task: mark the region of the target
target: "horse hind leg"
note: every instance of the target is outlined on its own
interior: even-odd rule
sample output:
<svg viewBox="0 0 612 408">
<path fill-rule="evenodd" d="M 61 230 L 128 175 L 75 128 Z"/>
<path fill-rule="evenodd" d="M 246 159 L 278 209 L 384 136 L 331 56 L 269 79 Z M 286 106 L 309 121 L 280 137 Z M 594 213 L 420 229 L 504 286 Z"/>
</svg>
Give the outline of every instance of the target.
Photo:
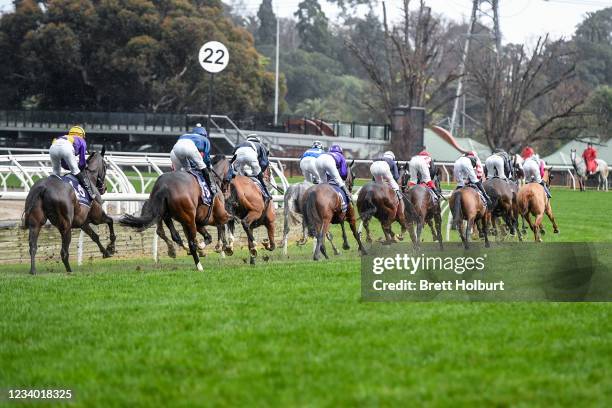
<svg viewBox="0 0 612 408">
<path fill-rule="evenodd" d="M 183 241 L 180 235 L 175 227 L 173 222 L 171 218 L 169 217 L 164 217 L 163 221 L 170 233 L 172 240 L 180 246 L 186 250 L 189 250 L 189 247 Z"/>
<path fill-rule="evenodd" d="M 163 228 L 163 225 L 161 220 L 159 220 L 157 224 L 156 234 L 166 243 L 168 251 L 168 256 L 172 258 L 176 258 L 176 250 L 175 250 L 173 241 L 167 237 Z"/>
<path fill-rule="evenodd" d="M 92 240 L 98 247 L 103 256 L 103 258 L 108 258 L 112 256 L 102 244 L 100 241 L 99 235 L 94 231 L 90 224 L 85 224 L 81 226 L 81 230 L 85 232 Z"/>
<path fill-rule="evenodd" d="M 60 227 L 59 226 L 62 242 L 62 247 L 60 252 L 61 258 L 67 272 L 72 272 L 69 261 L 69 250 L 71 239 L 71 223 L 65 220 Z"/>
<path fill-rule="evenodd" d="M 38 247 L 37 243 L 40 231 L 44 223 L 31 222 L 29 226 L 29 251 L 31 262 L 30 274 L 35 275 L 36 273 L 36 266 L 35 259 Z"/>
<path fill-rule="evenodd" d="M 189 249 L 192 256 L 197 269 L 200 271 L 203 271 L 203 267 L 201 263 L 196 242 L 197 236 L 197 228 L 195 224 L 195 220 L 193 218 L 190 222 L 186 222 L 182 223 L 185 235 L 186 235 L 188 242 Z"/>
<path fill-rule="evenodd" d="M 553 227 L 554 233 L 558 234 L 559 232 L 559 230 L 551 207 L 550 202 L 548 202 L 545 208 L 545 212 L 547 216 L 553 225 Z"/>
<path fill-rule="evenodd" d="M 344 222 L 342 222 L 340 223 L 341 227 L 343 243 L 343 247 L 342 245 L 343 250 L 349 250 L 350 248 L 350 244 L 349 244 L 345 228 Z"/>
<path fill-rule="evenodd" d="M 329 230 L 326 235 L 326 237 L 331 246 L 335 256 L 340 254 L 340 252 L 335 245 L 333 241 L 333 235 Z"/>
</svg>

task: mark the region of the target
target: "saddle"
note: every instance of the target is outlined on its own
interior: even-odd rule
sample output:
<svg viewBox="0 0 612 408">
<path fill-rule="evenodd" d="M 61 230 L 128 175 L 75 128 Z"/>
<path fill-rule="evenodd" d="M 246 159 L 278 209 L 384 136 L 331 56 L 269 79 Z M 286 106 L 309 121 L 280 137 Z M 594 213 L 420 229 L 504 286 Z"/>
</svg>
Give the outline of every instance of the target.
<svg viewBox="0 0 612 408">
<path fill-rule="evenodd" d="M 80 204 L 85 206 L 90 207 L 93 200 L 93 196 L 92 198 L 84 187 L 83 187 L 75 176 L 70 173 L 60 177 L 55 175 L 51 176 L 56 177 L 65 183 L 69 184 L 73 189 L 79 203 Z"/>
<path fill-rule="evenodd" d="M 336 183 L 332 181 L 327 182 L 335 191 L 341 200 L 341 206 L 342 212 L 346 212 L 348 208 L 349 199 L 346 194 L 344 190 Z"/>
<path fill-rule="evenodd" d="M 204 205 L 211 206 L 212 202 L 212 195 L 210 190 L 208 186 L 201 173 L 190 169 L 187 172 L 196 178 L 200 187 L 201 193 L 201 198 Z"/>
<path fill-rule="evenodd" d="M 481 191 L 475 185 L 471 184 L 467 184 L 463 187 L 465 188 L 467 187 L 471 188 L 477 193 L 481 200 L 485 208 L 488 208 L 487 203 L 485 198 Z"/>
<path fill-rule="evenodd" d="M 246 176 L 248 177 L 253 181 L 260 191 L 263 197 L 265 198 L 267 194 L 266 195 L 266 191 L 262 185 L 260 181 L 257 177 L 253 176 Z"/>
</svg>

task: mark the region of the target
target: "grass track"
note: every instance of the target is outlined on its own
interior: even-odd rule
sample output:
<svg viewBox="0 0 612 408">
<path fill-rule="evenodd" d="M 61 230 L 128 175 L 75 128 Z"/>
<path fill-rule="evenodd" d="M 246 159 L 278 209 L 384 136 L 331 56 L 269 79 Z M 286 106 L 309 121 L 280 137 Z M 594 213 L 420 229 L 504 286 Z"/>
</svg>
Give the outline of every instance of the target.
<svg viewBox="0 0 612 408">
<path fill-rule="evenodd" d="M 309 248 L 291 247 L 288 260 L 278 253 L 253 268 L 244 263 L 244 252 L 224 261 L 210 255 L 204 262 L 205 273 L 194 272 L 191 260 L 183 255 L 177 261 L 164 258 L 159 266 L 148 260 L 97 260 L 84 265 L 68 276 L 54 263 L 49 273 L 28 277 L 26 265 L 1 267 L 0 277 L 0 387 L 72 387 L 76 396 L 76 406 L 191 406 L 334 405 L 573 406 L 609 406 L 612 401 L 612 328 L 609 304 L 518 303 L 514 304 L 360 303 L 359 261 L 354 250 L 319 264 L 309 260 Z M 558 236 L 546 235 L 545 240 L 612 242 L 609 194 L 592 192 L 584 193 L 556 190 L 553 203 L 562 233 Z"/>
</svg>

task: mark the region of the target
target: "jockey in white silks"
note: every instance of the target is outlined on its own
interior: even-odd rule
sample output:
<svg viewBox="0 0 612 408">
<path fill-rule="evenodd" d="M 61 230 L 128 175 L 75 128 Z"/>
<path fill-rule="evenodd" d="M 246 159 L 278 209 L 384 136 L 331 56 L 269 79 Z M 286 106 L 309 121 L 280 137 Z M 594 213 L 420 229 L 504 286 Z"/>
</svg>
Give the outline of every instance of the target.
<svg viewBox="0 0 612 408">
<path fill-rule="evenodd" d="M 478 176 L 477 168 L 478 164 L 477 156 L 474 151 L 458 158 L 455 162 L 453 171 L 455 179 L 457 183 L 456 189 L 463 188 L 466 184 L 470 184 L 476 187 L 481 193 L 490 207 L 491 201 L 482 184 L 481 180 Z"/>
<path fill-rule="evenodd" d="M 512 166 L 510 162 L 510 158 L 507 152 L 500 148 L 494 151 L 494 153 L 485 160 L 486 171 L 487 179 L 497 177 L 501 179 L 506 180 L 513 177 Z"/>
<path fill-rule="evenodd" d="M 300 161 L 300 168 L 304 177 L 306 181 L 316 184 L 320 182 L 319 176 L 316 165 L 316 160 L 319 156 L 325 152 L 323 149 L 323 144 L 319 141 L 315 141 L 309 149 L 304 152 Z"/>
<path fill-rule="evenodd" d="M 232 158 L 230 161 L 230 170 L 227 177 L 231 179 L 234 175 L 233 169 L 235 168 L 238 174 L 250 177 L 255 177 L 260 183 L 263 189 L 264 200 L 266 205 L 270 201 L 272 197 L 266 185 L 264 178 L 264 173 L 269 167 L 268 151 L 256 134 L 249 134 L 246 141 L 239 144 L 235 147 Z"/>
<path fill-rule="evenodd" d="M 534 182 L 542 185 L 548 198 L 551 198 L 551 194 L 548 187 L 542 178 L 544 175 L 545 166 L 545 162 L 539 158 L 539 155 L 535 154 L 525 160 L 523 164 L 523 170 L 525 177 L 525 183 Z"/>
<path fill-rule="evenodd" d="M 389 184 L 394 191 L 400 201 L 402 200 L 402 193 L 397 181 L 399 178 L 399 172 L 394 153 L 391 151 L 386 151 L 381 157 L 374 159 L 374 161 L 370 167 L 370 171 L 376 182 L 380 183 L 385 182 Z"/>
<path fill-rule="evenodd" d="M 417 185 L 418 183 L 422 183 L 426 185 L 439 197 L 441 197 L 431 176 L 435 173 L 435 165 L 431 155 L 423 146 L 423 150 L 411 158 L 409 162 L 410 179 L 409 184 L 410 187 Z"/>
<path fill-rule="evenodd" d="M 341 147 L 337 144 L 333 144 L 328 151 L 320 155 L 316 160 L 317 171 L 319 175 L 319 179 L 321 183 L 331 182 L 336 184 L 341 187 L 349 200 L 352 201 L 352 197 L 344 181 L 348 176 L 348 172 L 349 170 Z"/>
</svg>

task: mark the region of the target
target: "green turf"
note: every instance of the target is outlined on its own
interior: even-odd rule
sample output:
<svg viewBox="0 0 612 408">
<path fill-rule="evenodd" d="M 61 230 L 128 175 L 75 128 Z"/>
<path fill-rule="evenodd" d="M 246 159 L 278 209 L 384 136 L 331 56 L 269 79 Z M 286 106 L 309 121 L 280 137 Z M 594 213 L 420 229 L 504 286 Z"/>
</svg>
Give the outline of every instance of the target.
<svg viewBox="0 0 612 408">
<path fill-rule="evenodd" d="M 320 263 L 309 261 L 309 247 L 290 247 L 289 259 L 278 252 L 253 267 L 247 265 L 244 250 L 223 261 L 213 254 L 204 260 L 205 273 L 196 272 L 190 259 L 183 255 L 177 261 L 163 257 L 159 266 L 148 260 L 91 260 L 67 276 L 59 264 L 40 262 L 41 276 L 27 276 L 27 265 L 0 267 L 0 387 L 69 387 L 75 391 L 75 406 L 309 406 L 423 406 L 609 406 L 612 402 L 612 328 L 609 304 L 518 303 L 514 304 L 424 303 L 362 303 L 360 299 L 359 260 L 354 250 Z M 609 194 L 554 190 L 553 206 L 561 229 L 560 236 L 546 235 L 545 240 L 612 242 Z"/>
</svg>

